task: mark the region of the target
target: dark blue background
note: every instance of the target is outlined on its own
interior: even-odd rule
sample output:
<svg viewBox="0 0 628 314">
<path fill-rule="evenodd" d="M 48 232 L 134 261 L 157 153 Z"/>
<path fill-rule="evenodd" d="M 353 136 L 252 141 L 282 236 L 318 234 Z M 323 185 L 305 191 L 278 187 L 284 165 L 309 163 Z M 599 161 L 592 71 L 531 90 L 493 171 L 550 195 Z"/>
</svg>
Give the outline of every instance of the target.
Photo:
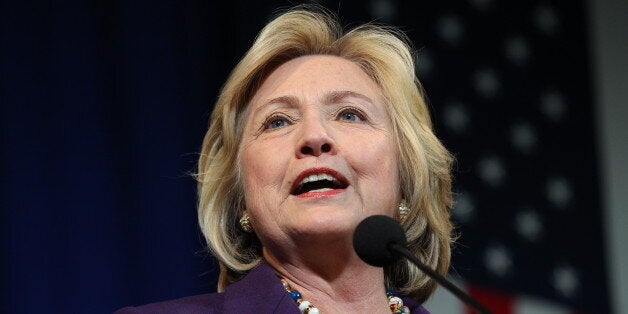
<svg viewBox="0 0 628 314">
<path fill-rule="evenodd" d="M 121 1 L 29 2 L 12 1 L 2 3 L 2 144 L 3 284 L 5 292 L 3 306 L 7 313 L 105 313 L 127 304 L 137 304 L 215 290 L 214 264 L 203 252 L 203 241 L 196 224 L 195 183 L 191 177 L 212 104 L 225 77 L 252 38 L 255 29 L 242 30 L 237 24 L 251 19 L 237 5 L 217 5 L 204 1 Z"/>
</svg>

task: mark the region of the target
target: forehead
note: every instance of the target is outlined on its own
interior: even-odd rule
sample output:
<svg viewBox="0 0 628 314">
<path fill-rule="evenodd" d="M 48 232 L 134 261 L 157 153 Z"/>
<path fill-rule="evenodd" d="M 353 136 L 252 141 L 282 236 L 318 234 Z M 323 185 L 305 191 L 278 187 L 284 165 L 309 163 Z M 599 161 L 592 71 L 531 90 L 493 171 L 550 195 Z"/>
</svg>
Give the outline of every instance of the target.
<svg viewBox="0 0 628 314">
<path fill-rule="evenodd" d="M 293 59 L 276 68 L 264 81 L 251 100 L 249 105 L 256 107 L 275 97 L 288 96 L 293 96 L 306 101 L 314 101 L 318 97 L 331 91 L 352 91 L 366 96 L 382 104 L 381 88 L 355 63 L 341 57 L 324 55 L 311 55 Z"/>
</svg>

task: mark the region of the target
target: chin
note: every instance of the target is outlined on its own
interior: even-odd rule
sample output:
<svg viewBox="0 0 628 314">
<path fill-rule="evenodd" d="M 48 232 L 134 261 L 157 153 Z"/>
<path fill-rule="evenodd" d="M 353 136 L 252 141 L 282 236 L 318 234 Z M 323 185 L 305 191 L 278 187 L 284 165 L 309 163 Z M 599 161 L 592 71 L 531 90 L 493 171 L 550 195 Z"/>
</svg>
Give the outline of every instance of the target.
<svg viewBox="0 0 628 314">
<path fill-rule="evenodd" d="M 358 217 L 353 213 L 335 208 L 330 208 L 328 209 L 318 209 L 308 212 L 301 217 L 299 229 L 302 233 L 320 236 L 341 236 L 352 235 L 359 221 Z"/>
</svg>

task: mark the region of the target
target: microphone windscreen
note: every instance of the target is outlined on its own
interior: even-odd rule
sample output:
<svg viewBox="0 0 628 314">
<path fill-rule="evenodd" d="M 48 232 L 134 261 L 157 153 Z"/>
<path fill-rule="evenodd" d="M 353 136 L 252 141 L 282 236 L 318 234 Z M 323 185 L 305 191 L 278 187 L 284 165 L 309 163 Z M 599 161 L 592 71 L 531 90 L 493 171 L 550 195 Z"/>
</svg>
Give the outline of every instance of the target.
<svg viewBox="0 0 628 314">
<path fill-rule="evenodd" d="M 353 240 L 353 246 L 358 256 L 365 262 L 373 266 L 382 267 L 393 263 L 397 258 L 396 254 L 393 254 L 389 247 L 392 244 L 397 244 L 406 247 L 406 238 L 404 230 L 398 222 L 390 217 L 382 215 L 375 215 L 366 218 L 358 225 L 354 233 Z"/>
</svg>

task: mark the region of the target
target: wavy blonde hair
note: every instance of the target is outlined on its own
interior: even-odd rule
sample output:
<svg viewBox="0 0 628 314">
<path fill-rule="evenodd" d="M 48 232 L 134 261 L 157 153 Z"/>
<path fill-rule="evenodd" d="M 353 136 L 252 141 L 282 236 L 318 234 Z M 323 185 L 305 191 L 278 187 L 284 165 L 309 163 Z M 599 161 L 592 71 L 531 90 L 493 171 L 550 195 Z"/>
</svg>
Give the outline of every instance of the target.
<svg viewBox="0 0 628 314">
<path fill-rule="evenodd" d="M 392 119 L 398 146 L 401 194 L 410 210 L 409 215 L 401 222 L 406 232 L 410 250 L 426 264 L 441 274 L 445 274 L 449 268 L 452 225 L 448 211 L 452 203 L 451 192 L 451 156 L 435 136 L 421 86 L 415 75 L 413 57 L 408 40 L 402 33 L 392 28 L 368 24 L 362 25 L 345 32 L 334 15 L 318 7 L 300 6 L 279 15 L 265 26 L 251 47 L 229 76 L 214 107 L 209 128 L 204 139 L 198 167 L 199 223 L 210 249 L 219 261 L 221 269 L 218 286 L 219 291 L 241 278 L 262 259 L 261 245 L 256 235 L 240 230 L 238 221 L 244 209 L 243 185 L 238 163 L 239 142 L 243 131 L 245 110 L 251 98 L 267 75 L 278 66 L 297 57 L 317 54 L 338 56 L 358 64 L 380 87 Z M 436 288 L 436 283 L 408 262 L 401 261 L 384 269 L 387 285 L 391 288 L 406 294 L 423 303 Z"/>
</svg>

